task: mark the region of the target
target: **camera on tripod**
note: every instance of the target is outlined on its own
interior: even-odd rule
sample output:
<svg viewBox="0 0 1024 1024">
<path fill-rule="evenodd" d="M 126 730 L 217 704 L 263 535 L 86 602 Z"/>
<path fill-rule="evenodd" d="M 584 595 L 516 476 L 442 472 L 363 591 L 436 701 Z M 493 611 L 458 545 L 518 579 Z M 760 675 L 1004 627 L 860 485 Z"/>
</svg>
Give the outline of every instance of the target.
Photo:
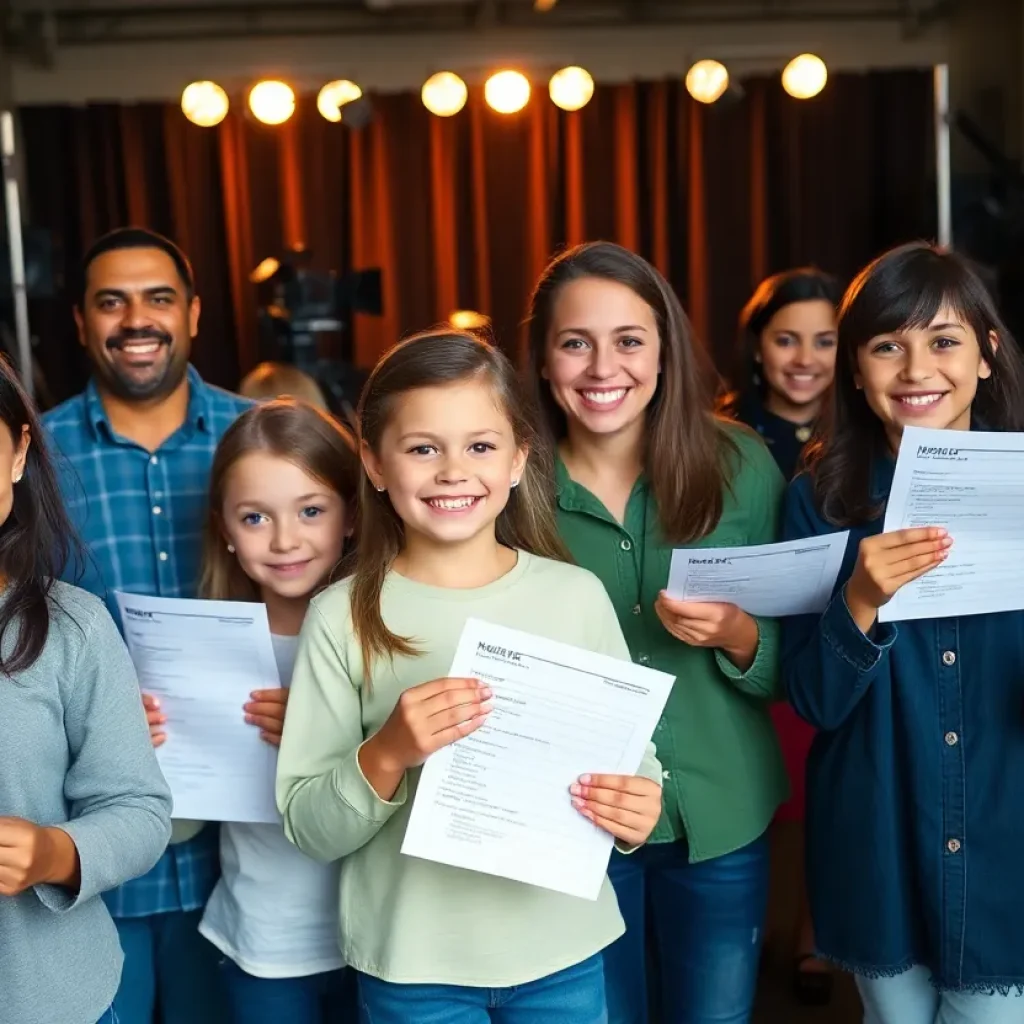
<svg viewBox="0 0 1024 1024">
<path fill-rule="evenodd" d="M 352 421 L 360 392 L 368 373 L 355 367 L 352 340 L 352 316 L 358 312 L 380 316 L 383 311 L 381 270 L 374 268 L 340 274 L 311 270 L 309 250 L 292 249 L 283 260 L 272 257 L 265 260 L 251 273 L 250 280 L 256 285 L 259 302 L 260 359 L 288 363 L 308 374 L 319 384 L 333 413 Z"/>
</svg>

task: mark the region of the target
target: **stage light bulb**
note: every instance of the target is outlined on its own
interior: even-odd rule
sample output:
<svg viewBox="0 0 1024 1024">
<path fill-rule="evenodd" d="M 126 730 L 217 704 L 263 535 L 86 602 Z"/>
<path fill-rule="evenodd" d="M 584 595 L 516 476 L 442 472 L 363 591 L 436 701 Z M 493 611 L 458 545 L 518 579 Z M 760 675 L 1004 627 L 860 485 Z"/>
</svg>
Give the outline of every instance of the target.
<svg viewBox="0 0 1024 1024">
<path fill-rule="evenodd" d="M 449 318 L 449 322 L 454 329 L 468 331 L 484 329 L 490 325 L 490 318 L 484 314 L 474 310 L 463 309 L 454 311 Z"/>
<path fill-rule="evenodd" d="M 581 67 L 569 66 L 552 75 L 549 85 L 549 94 L 555 105 L 566 111 L 578 111 L 588 104 L 593 97 L 595 86 L 594 80 L 590 73 Z"/>
<path fill-rule="evenodd" d="M 465 107 L 468 97 L 468 90 L 465 82 L 455 73 L 444 71 L 432 75 L 424 84 L 421 91 L 422 102 L 428 111 L 439 117 L 451 117 L 458 113 Z"/>
<path fill-rule="evenodd" d="M 296 101 L 294 91 L 284 82 L 272 80 L 258 82 L 249 93 L 249 106 L 252 113 L 258 120 L 267 125 L 278 125 L 287 121 L 294 113 Z"/>
<path fill-rule="evenodd" d="M 729 74 L 727 68 L 717 60 L 705 59 L 697 62 L 690 68 L 686 76 L 685 83 L 687 90 L 693 99 L 699 102 L 707 104 L 713 104 L 725 93 L 729 85 Z"/>
<path fill-rule="evenodd" d="M 492 109 L 501 114 L 513 114 L 522 110 L 530 100 L 531 88 L 528 79 L 520 72 L 508 70 L 496 73 L 489 78 L 485 85 L 485 100 Z"/>
<path fill-rule="evenodd" d="M 213 81 L 196 81 L 187 86 L 182 93 L 181 102 L 182 111 L 191 122 L 202 127 L 211 127 L 220 123 L 225 117 L 229 108 L 229 99 L 223 88 Z"/>
<path fill-rule="evenodd" d="M 345 105 L 361 98 L 363 94 L 361 88 L 353 82 L 348 80 L 337 80 L 324 85 L 319 92 L 317 100 L 317 109 L 324 118 L 331 122 L 339 122 L 343 120 L 343 109 Z"/>
<path fill-rule="evenodd" d="M 782 86 L 789 95 L 797 99 L 811 99 L 823 90 L 827 81 L 827 67 L 822 59 L 812 54 L 803 54 L 796 57 L 787 65 L 782 74 Z"/>
</svg>

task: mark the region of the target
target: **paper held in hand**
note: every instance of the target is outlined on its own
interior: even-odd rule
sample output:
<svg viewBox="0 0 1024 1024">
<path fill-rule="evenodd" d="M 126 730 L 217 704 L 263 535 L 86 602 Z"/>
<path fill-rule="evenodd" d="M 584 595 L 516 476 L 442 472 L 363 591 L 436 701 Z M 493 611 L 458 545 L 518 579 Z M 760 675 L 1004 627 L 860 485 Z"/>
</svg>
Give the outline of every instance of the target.
<svg viewBox="0 0 1024 1024">
<path fill-rule="evenodd" d="M 452 677 L 481 679 L 492 688 L 494 709 L 481 729 L 432 755 L 423 767 L 402 848 L 404 854 L 502 877 L 592 900 L 598 898 L 614 840 L 573 808 L 569 788 L 583 773 L 635 775 L 671 690 L 673 676 L 540 637 L 472 619 L 466 623 L 450 672 Z"/>
<path fill-rule="evenodd" d="M 832 534 L 779 543 L 727 548 L 679 549 L 673 552 L 667 589 L 669 596 L 684 601 L 734 604 L 750 615 L 772 617 L 819 613 L 828 605 L 841 567 L 849 536 L 849 530 Z"/>
<path fill-rule="evenodd" d="M 906 427 L 903 433 L 885 515 L 884 530 L 890 532 L 914 527 L 935 526 L 946 528 L 953 541 L 946 561 L 901 588 L 879 611 L 879 621 L 886 622 L 1024 610 L 1024 435 L 1017 433 L 942 430 Z"/>
<path fill-rule="evenodd" d="M 280 823 L 274 797 L 277 751 L 260 737 L 259 729 L 245 721 L 243 708 L 253 691 L 281 687 L 265 605 L 252 603 L 145 597 L 117 592 L 125 638 L 143 692 L 156 696 L 167 719 L 167 741 L 156 750 L 159 763 L 173 795 L 173 817 L 203 821 Z"/>
</svg>

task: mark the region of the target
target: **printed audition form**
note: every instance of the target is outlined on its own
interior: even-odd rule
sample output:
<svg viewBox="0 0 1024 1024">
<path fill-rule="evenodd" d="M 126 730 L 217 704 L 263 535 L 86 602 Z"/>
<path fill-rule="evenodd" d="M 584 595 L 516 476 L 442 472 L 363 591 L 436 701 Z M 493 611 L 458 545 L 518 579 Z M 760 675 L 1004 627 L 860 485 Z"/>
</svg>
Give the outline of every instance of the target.
<svg viewBox="0 0 1024 1024">
<path fill-rule="evenodd" d="M 849 531 L 779 543 L 730 548 L 677 549 L 673 552 L 667 591 L 672 598 L 685 601 L 734 604 L 753 616 L 776 617 L 822 612 L 830 601 L 846 548 Z"/>
<path fill-rule="evenodd" d="M 885 622 L 977 614 L 1024 609 L 1024 434 L 941 430 L 907 427 L 903 433 L 884 521 L 885 532 L 925 526 L 945 527 L 954 542 L 945 562 L 900 589 L 889 603 L 880 609 L 879 620 Z"/>
<path fill-rule="evenodd" d="M 117 592 L 125 638 L 143 692 L 156 696 L 167 719 L 165 742 L 156 752 L 173 797 L 173 816 L 181 820 L 279 823 L 274 794 L 277 751 L 262 739 L 257 728 L 245 722 L 243 708 L 254 690 L 281 687 L 265 605 L 253 603 L 146 597 Z"/>
<path fill-rule="evenodd" d="M 483 727 L 430 757 L 422 770 L 402 849 L 405 854 L 503 877 L 589 899 L 598 898 L 614 840 L 572 807 L 569 788 L 582 774 L 636 774 L 673 684 L 673 677 L 623 661 L 478 620 L 467 621 L 450 672 L 451 677 L 480 679 L 492 687 L 494 708 Z"/>
</svg>

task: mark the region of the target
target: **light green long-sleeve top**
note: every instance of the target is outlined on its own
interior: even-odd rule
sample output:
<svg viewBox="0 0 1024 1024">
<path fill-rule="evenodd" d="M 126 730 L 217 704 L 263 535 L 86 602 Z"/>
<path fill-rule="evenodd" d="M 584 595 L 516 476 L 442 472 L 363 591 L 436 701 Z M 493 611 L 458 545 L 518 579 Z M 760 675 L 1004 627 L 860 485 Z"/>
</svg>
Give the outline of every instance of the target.
<svg viewBox="0 0 1024 1024">
<path fill-rule="evenodd" d="M 342 956 L 354 968 L 387 981 L 501 987 L 525 984 L 581 962 L 614 941 L 625 929 L 608 879 L 594 902 L 505 879 L 405 856 L 400 851 L 420 771 L 409 771 L 391 802 L 381 800 L 363 776 L 356 757 L 361 744 L 384 724 L 403 690 L 448 674 L 463 626 L 472 617 L 628 660 L 630 656 L 612 605 L 600 581 L 586 570 L 519 552 L 517 566 L 500 580 L 481 588 L 459 590 L 436 588 L 389 573 L 380 599 L 384 620 L 392 632 L 419 640 L 420 656 L 379 660 L 370 685 L 365 686 L 361 657 L 351 624 L 348 580 L 334 585 L 314 600 L 303 628 L 279 760 L 277 797 L 289 838 L 306 853 L 324 862 L 343 858 L 340 889 L 340 935 Z M 660 782 L 661 772 L 651 745 L 639 773 Z"/>
</svg>

